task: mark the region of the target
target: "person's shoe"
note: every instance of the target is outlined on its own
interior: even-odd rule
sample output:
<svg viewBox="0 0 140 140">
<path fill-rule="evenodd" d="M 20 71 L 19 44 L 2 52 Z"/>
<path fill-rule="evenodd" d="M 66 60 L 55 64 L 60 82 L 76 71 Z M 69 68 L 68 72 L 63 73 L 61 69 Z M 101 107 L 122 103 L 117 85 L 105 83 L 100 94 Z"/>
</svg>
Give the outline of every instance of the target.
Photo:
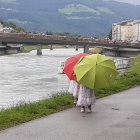
<svg viewBox="0 0 140 140">
<path fill-rule="evenodd" d="M 74 104 L 76 104 L 78 100 L 78 98 L 75 98 L 74 100 Z"/>
<path fill-rule="evenodd" d="M 81 113 L 85 112 L 85 108 L 83 107 L 81 107 Z"/>
<path fill-rule="evenodd" d="M 93 112 L 91 110 L 91 106 L 89 106 L 87 110 L 88 114 L 89 113 Z"/>
</svg>

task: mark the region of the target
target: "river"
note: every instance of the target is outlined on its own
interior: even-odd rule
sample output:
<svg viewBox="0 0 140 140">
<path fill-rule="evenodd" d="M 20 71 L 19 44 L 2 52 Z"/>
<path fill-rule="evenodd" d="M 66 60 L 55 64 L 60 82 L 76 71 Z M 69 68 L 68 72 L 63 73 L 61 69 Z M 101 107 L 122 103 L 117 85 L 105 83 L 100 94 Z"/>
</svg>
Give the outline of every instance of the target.
<svg viewBox="0 0 140 140">
<path fill-rule="evenodd" d="M 51 95 L 61 91 L 65 91 L 68 89 L 69 81 L 65 74 L 59 74 L 57 73 L 57 69 L 61 60 L 65 60 L 68 57 L 78 53 L 83 52 L 83 49 L 79 49 L 78 51 L 75 51 L 75 49 L 55 49 L 51 50 L 47 49 L 42 51 L 43 55 L 41 56 L 37 56 L 36 54 L 36 50 L 32 51 L 29 53 L 23 53 L 10 55 L 0 56 L 0 108 L 5 108 L 17 105 L 18 104 L 24 102 L 30 102 L 39 100 L 50 97 Z"/>
</svg>

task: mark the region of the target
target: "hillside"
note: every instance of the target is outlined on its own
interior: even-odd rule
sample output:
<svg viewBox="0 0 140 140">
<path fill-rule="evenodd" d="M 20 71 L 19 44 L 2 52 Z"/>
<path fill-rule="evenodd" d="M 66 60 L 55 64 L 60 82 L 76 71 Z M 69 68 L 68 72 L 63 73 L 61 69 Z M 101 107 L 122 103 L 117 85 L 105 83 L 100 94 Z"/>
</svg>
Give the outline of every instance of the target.
<svg viewBox="0 0 140 140">
<path fill-rule="evenodd" d="M 129 19 L 135 19 L 140 18 L 140 15 L 137 13 L 140 13 L 140 6 L 137 6 L 114 1 L 112 0 L 56 0 L 40 0 L 42 1 L 34 0 L 0 0 L 0 19 L 15 22 L 26 29 L 30 31 L 37 31 L 44 32 L 48 31 L 57 32 L 67 32 L 85 35 L 104 35 L 108 34 L 111 28 L 112 24 L 112 23 L 122 21 L 120 20 Z"/>
</svg>

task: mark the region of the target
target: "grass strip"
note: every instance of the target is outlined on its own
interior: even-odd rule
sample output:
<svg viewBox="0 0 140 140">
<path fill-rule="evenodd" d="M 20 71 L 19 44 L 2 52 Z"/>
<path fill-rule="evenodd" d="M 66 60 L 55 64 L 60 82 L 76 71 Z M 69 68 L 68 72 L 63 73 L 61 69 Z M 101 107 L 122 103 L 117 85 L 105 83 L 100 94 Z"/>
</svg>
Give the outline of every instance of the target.
<svg viewBox="0 0 140 140">
<path fill-rule="evenodd" d="M 106 96 L 122 91 L 138 85 L 140 85 L 140 69 L 139 71 L 140 67 L 140 54 L 138 55 L 133 59 L 131 67 L 127 69 L 123 75 L 119 75 L 116 79 L 114 83 L 109 87 L 108 88 L 100 89 L 96 91 L 96 97 L 99 98 Z"/>
<path fill-rule="evenodd" d="M 0 111 L 0 130 L 8 128 L 25 122 L 45 116 L 70 108 L 74 106 L 73 99 L 72 95 L 66 92 L 62 92 L 56 95 L 51 98 L 42 100 L 37 102 L 29 103 L 24 103 L 16 106 L 9 109 L 4 109 Z M 96 93 L 96 97 L 97 99 L 114 94 L 121 91 L 128 89 L 132 87 L 140 84 L 140 75 L 134 74 L 129 75 L 119 76 L 116 80 L 113 85 L 107 88 L 97 90 Z"/>
<path fill-rule="evenodd" d="M 140 85 L 140 75 L 134 74 L 126 74 L 128 75 L 118 76 L 118 77 L 115 81 L 110 87 L 99 89 L 96 91 L 96 98 L 98 99 L 106 96 L 111 95 L 116 93 L 130 88 L 133 87 Z"/>
<path fill-rule="evenodd" d="M 52 98 L 42 100 L 37 102 L 29 103 L 24 103 L 20 104 L 15 107 L 14 107 L 7 109 L 2 109 L 0 112 L 0 130 L 8 128 L 22 123 L 27 122 L 31 120 L 45 116 L 53 113 L 58 112 L 60 111 L 74 106 L 73 99 L 72 95 L 67 93 L 63 93 L 52 97 Z"/>
</svg>

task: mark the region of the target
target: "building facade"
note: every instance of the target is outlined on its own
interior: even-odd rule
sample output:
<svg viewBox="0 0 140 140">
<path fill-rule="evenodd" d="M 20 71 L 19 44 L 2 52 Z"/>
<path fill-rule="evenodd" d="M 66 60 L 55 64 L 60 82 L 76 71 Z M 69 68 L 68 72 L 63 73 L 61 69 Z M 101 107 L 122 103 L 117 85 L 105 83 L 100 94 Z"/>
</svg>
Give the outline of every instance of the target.
<svg viewBox="0 0 140 140">
<path fill-rule="evenodd" d="M 6 33 L 10 33 L 10 32 L 14 31 L 13 28 L 9 27 L 4 27 L 2 31 L 2 32 Z"/>
<path fill-rule="evenodd" d="M 134 34 L 133 39 L 137 41 L 140 41 L 140 21 L 136 21 L 138 22 L 135 22 L 133 26 Z"/>
<path fill-rule="evenodd" d="M 0 22 L 0 32 L 2 32 L 3 28 L 3 26 Z"/>
<path fill-rule="evenodd" d="M 6 33 L 10 33 L 10 32 L 14 31 L 14 29 L 10 27 L 4 27 L 0 22 L 0 32 Z"/>
<path fill-rule="evenodd" d="M 112 24 L 112 40 L 115 41 L 125 41 L 132 42 L 136 42 L 140 41 L 140 20 L 126 20 L 128 21 L 123 21 L 119 23 L 116 23 Z"/>
</svg>

